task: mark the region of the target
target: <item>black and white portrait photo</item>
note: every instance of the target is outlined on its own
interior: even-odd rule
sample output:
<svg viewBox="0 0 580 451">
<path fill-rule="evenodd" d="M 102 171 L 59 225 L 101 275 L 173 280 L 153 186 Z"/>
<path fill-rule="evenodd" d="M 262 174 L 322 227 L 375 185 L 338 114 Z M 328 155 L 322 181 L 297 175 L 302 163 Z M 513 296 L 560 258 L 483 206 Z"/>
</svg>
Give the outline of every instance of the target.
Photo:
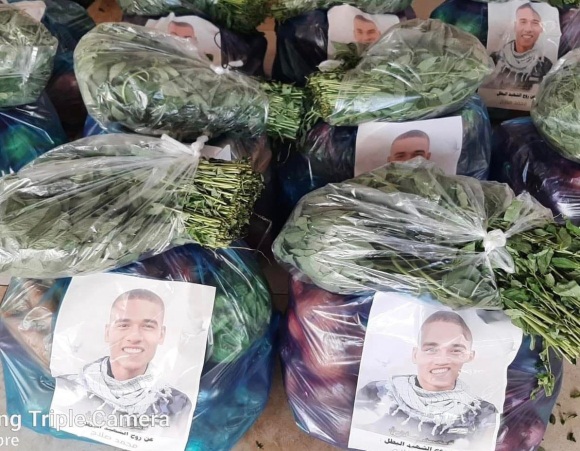
<svg viewBox="0 0 580 451">
<path fill-rule="evenodd" d="M 74 414 L 84 416 L 86 424 L 68 420 L 71 424 L 59 425 L 62 430 L 126 449 L 158 449 L 166 445 L 170 449 L 183 449 L 187 440 L 198 392 L 215 292 L 215 288 L 181 282 L 168 282 L 117 274 L 99 274 L 73 278 L 61 306 L 55 330 L 50 368 L 56 379 L 56 389 L 51 407 L 57 415 Z"/>
<path fill-rule="evenodd" d="M 507 368 L 515 356 L 521 342 L 521 334 L 505 315 L 502 321 L 487 323 L 472 309 L 458 312 L 426 303 L 410 296 L 391 293 L 379 293 L 375 297 L 369 320 L 357 390 L 349 447 L 356 449 L 399 449 L 401 442 L 407 444 L 479 451 L 492 449 L 497 436 L 507 381 Z M 489 343 L 493 341 L 505 351 L 498 359 Z"/>
</svg>

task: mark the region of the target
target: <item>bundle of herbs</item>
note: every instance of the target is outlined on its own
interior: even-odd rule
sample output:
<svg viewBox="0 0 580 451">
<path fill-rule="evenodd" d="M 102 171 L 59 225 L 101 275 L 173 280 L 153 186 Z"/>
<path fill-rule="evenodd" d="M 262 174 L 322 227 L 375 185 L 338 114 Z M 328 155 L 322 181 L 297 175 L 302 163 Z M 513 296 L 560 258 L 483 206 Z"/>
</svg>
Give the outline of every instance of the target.
<svg viewBox="0 0 580 451">
<path fill-rule="evenodd" d="M 56 53 L 58 42 L 50 33 L 45 26 L 38 22 L 21 9 L 6 5 L 0 5 L 0 107 L 16 106 L 31 103 L 38 99 L 45 87 L 52 73 L 54 57 Z"/>
<path fill-rule="evenodd" d="M 167 137 L 150 138 L 133 135 L 117 134 L 91 137 L 58 147 L 38 158 L 17 173 L 0 179 L 0 274 L 36 278 L 64 277 L 113 269 L 156 254 L 179 244 L 194 242 L 213 248 L 225 247 L 241 236 L 263 185 L 261 176 L 253 171 L 249 162 L 229 162 L 199 159 L 199 142 L 189 148 Z"/>
<path fill-rule="evenodd" d="M 206 17 L 213 22 L 230 30 L 243 33 L 250 33 L 255 32 L 257 27 L 266 19 L 269 10 L 268 1 L 262 0 L 118 0 L 119 5 L 125 14 L 144 16 L 159 16 L 174 12 L 180 14 L 197 14 Z"/>
<path fill-rule="evenodd" d="M 116 125 L 137 133 L 153 135 L 167 134 L 182 141 L 190 141 L 201 134 L 218 135 L 226 132 L 255 136 L 264 131 L 275 137 L 293 139 L 300 125 L 302 106 L 302 93 L 299 89 L 286 85 L 262 83 L 244 74 L 215 66 L 188 41 L 157 30 L 123 23 L 100 25 L 83 37 L 75 51 L 75 68 L 81 92 L 89 113 L 104 127 Z"/>
<path fill-rule="evenodd" d="M 273 3 L 271 10 L 272 16 L 278 20 L 282 21 L 318 9 L 327 9 L 336 5 L 350 5 L 370 14 L 389 14 L 401 12 L 411 5 L 412 0 L 348 0 L 344 1 L 332 0 L 278 0 Z"/>
<path fill-rule="evenodd" d="M 338 294 L 351 294 L 374 290 L 398 290 L 418 296 L 429 295 L 454 308 L 503 308 L 526 333 L 542 336 L 547 350 L 552 348 L 571 361 L 580 354 L 580 287 L 577 282 L 580 272 L 580 227 L 555 225 L 551 212 L 525 193 L 516 197 L 507 185 L 459 176 L 446 176 L 431 163 L 416 161 L 403 164 L 392 164 L 343 183 L 328 185 L 303 197 L 274 244 L 274 254 L 279 261 L 324 289 Z"/>
<path fill-rule="evenodd" d="M 332 125 L 355 125 L 374 120 L 386 120 L 395 122 L 436 117 L 450 113 L 462 107 L 477 90 L 485 77 L 493 71 L 493 63 L 485 48 L 475 37 L 441 21 L 414 19 L 392 27 L 362 55 L 361 59 L 355 67 L 346 71 L 340 69 L 311 76 L 307 85 L 311 95 L 315 113 Z"/>
<path fill-rule="evenodd" d="M 561 58 L 558 62 L 544 78 L 532 106 L 531 115 L 534 123 L 540 132 L 549 143 L 566 158 L 580 163 L 580 148 L 578 144 L 580 139 L 580 49 L 576 49 Z"/>
</svg>

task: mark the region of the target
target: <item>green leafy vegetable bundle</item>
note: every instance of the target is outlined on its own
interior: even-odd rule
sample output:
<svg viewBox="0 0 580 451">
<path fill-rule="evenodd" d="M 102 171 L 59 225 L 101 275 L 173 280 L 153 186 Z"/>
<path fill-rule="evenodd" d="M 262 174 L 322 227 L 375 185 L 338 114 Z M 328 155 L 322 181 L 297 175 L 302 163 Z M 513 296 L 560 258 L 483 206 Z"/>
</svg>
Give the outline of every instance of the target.
<svg viewBox="0 0 580 451">
<path fill-rule="evenodd" d="M 161 16 L 172 12 L 183 14 L 191 13 L 205 16 L 214 22 L 230 30 L 245 33 L 252 33 L 266 19 L 269 10 L 268 1 L 264 0 L 117 0 L 124 13 L 131 15 L 148 16 Z"/>
<path fill-rule="evenodd" d="M 570 360 L 580 355 L 580 259 L 580 229 L 572 225 L 560 226 L 555 224 L 551 213 L 526 193 L 516 197 L 507 185 L 465 177 L 445 175 L 430 162 L 411 162 L 404 164 L 392 164 L 344 183 L 332 184 L 304 196 L 274 243 L 274 254 L 280 262 L 326 290 L 341 294 L 350 294 L 373 290 L 398 290 L 418 296 L 427 294 L 452 307 L 503 308 L 525 332 L 542 336 L 548 345 Z"/>
<path fill-rule="evenodd" d="M 348 0 L 344 1 L 332 0 L 276 0 L 272 6 L 272 14 L 274 18 L 281 21 L 317 9 L 326 9 L 336 5 L 346 4 L 356 7 L 369 14 L 388 14 L 397 13 L 404 10 L 411 5 L 412 0 Z"/>
<path fill-rule="evenodd" d="M 90 114 L 102 125 L 117 124 L 137 133 L 153 135 L 167 134 L 183 141 L 194 139 L 201 134 L 218 135 L 226 132 L 253 135 L 266 131 L 271 135 L 293 140 L 300 125 L 302 106 L 301 90 L 285 85 L 261 83 L 246 75 L 215 66 L 188 41 L 160 31 L 123 23 L 100 25 L 83 37 L 75 50 L 75 70 L 83 98 Z"/>
<path fill-rule="evenodd" d="M 576 49 L 563 56 L 542 81 L 532 107 L 531 114 L 534 123 L 544 138 L 552 144 L 557 151 L 561 153 L 564 157 L 580 163 L 580 49 Z"/>
<path fill-rule="evenodd" d="M 250 217 L 253 205 L 262 188 L 262 177 L 252 171 L 249 162 L 204 161 L 199 159 L 199 143 L 187 147 L 167 137 L 151 138 L 134 135 L 114 134 L 86 138 L 59 147 L 33 161 L 17 173 L 0 179 L 0 274 L 36 278 L 66 277 L 80 274 L 110 270 L 159 253 L 179 244 L 194 242 L 214 248 L 225 247 L 240 236 Z"/>
<path fill-rule="evenodd" d="M 0 5 L 0 107 L 6 107 L 27 104 L 36 101 L 44 89 L 52 73 L 54 57 L 56 53 L 58 42 L 42 24 L 36 21 L 24 11 L 8 5 Z"/>
<path fill-rule="evenodd" d="M 485 77 L 493 71 L 493 64 L 484 46 L 473 36 L 438 20 L 421 20 L 417 19 L 404 22 L 392 27 L 373 45 L 363 54 L 361 59 L 355 67 L 345 72 L 338 71 L 315 74 L 308 81 L 315 112 L 331 125 L 355 125 L 374 120 L 403 121 L 435 117 L 450 113 L 462 107 L 477 90 Z"/>
</svg>

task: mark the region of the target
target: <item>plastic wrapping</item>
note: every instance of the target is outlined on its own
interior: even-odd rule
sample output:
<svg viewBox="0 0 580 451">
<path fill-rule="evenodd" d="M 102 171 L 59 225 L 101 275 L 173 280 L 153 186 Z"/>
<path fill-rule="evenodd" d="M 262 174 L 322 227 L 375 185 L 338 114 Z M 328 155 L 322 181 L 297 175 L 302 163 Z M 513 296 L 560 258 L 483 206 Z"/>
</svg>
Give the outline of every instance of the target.
<svg viewBox="0 0 580 451">
<path fill-rule="evenodd" d="M 293 207 L 301 197 L 314 189 L 319 188 L 329 183 L 341 182 L 354 177 L 358 127 L 334 127 L 319 121 L 296 146 L 297 150 L 291 150 L 281 162 L 277 170 L 285 202 L 289 207 Z M 474 96 L 464 108 L 452 114 L 462 116 L 463 138 L 460 157 L 457 166 L 457 174 L 474 177 L 483 180 L 487 178 L 491 154 L 491 126 L 486 108 L 478 97 Z"/>
<path fill-rule="evenodd" d="M 480 181 L 469 177 L 445 175 L 431 163 L 416 158 L 408 162 L 391 164 L 343 183 L 328 185 L 303 197 L 274 243 L 273 252 L 278 261 L 294 273 L 299 272 L 320 287 L 339 294 L 349 294 L 370 290 L 396 290 L 416 295 L 428 292 L 444 303 L 454 307 L 471 306 L 500 306 L 500 300 L 493 268 L 514 273 L 514 262 L 506 247 L 506 240 L 520 232 L 549 224 L 553 219 L 551 213 L 527 194 L 516 197 L 507 185 Z"/>
<path fill-rule="evenodd" d="M 545 139 L 553 145 L 554 149 L 566 158 L 573 161 L 580 162 L 580 151 L 578 144 L 580 137 L 580 125 L 578 121 L 578 110 L 580 106 L 580 49 L 576 49 L 561 58 L 542 82 L 531 111 L 531 116 L 536 126 Z"/>
<path fill-rule="evenodd" d="M 336 5 L 346 4 L 358 8 L 363 11 L 370 14 L 390 14 L 402 12 L 411 5 L 412 0 L 389 0 L 385 1 L 367 0 L 349 0 L 345 1 L 327 0 L 292 0 L 290 1 L 277 1 L 272 7 L 272 14 L 278 20 L 283 21 L 319 9 L 326 9 Z"/>
<path fill-rule="evenodd" d="M 217 26 L 201 17 L 192 14 L 182 15 L 176 15 L 172 13 L 168 16 L 158 18 L 157 20 L 142 16 L 124 15 L 123 22 L 155 28 L 165 31 L 169 28 L 167 24 L 176 23 L 181 24 L 180 32 L 187 37 L 193 29 L 194 38 L 188 37 L 200 44 L 200 51 L 204 46 L 211 50 L 214 64 L 226 66 L 230 64 L 235 65 L 236 71 L 255 76 L 264 76 L 264 61 L 267 48 L 267 42 L 263 33 L 257 31 L 250 33 L 239 33 Z M 174 30 L 174 34 L 179 35 Z"/>
<path fill-rule="evenodd" d="M 274 79 L 287 83 L 294 83 L 301 85 L 305 83 L 308 76 L 317 71 L 320 64 L 334 56 L 329 57 L 329 21 L 328 10 L 318 9 L 295 17 L 278 24 L 276 28 L 276 54 L 272 74 Z M 400 20 L 412 19 L 416 17 L 412 7 L 396 11 Z M 353 39 L 352 50 L 353 59 L 367 46 L 363 43 L 357 46 Z M 370 25 L 374 16 L 360 15 L 364 19 L 361 23 Z M 380 29 L 373 20 L 373 27 L 377 29 L 377 39 Z M 347 24 L 336 24 L 336 28 L 344 28 Z"/>
<path fill-rule="evenodd" d="M 21 105 L 36 101 L 44 89 L 51 75 L 53 67 L 53 61 L 56 51 L 58 42 L 43 25 L 37 22 L 29 15 L 17 8 L 7 5 L 0 5 L 0 79 L 2 80 L 0 88 L 0 107 L 5 107 Z"/>
<path fill-rule="evenodd" d="M 159 135 L 165 133 L 184 141 L 193 140 L 200 134 L 218 135 L 225 132 L 249 135 L 256 135 L 265 131 L 274 132 L 279 119 L 276 115 L 275 105 L 283 116 L 294 114 L 294 122 L 290 124 L 291 131 L 285 135 L 284 131 L 289 125 L 281 119 L 279 123 L 282 136 L 293 137 L 299 124 L 300 105 L 282 101 L 277 103 L 265 92 L 277 88 L 262 86 L 257 80 L 213 64 L 189 41 L 163 32 L 129 24 L 101 24 L 83 38 L 75 51 L 75 67 L 82 95 L 90 115 L 107 129 L 117 124 L 137 133 Z M 292 95 L 293 90 L 282 88 L 282 95 Z M 137 60 L 138 64 L 128 63 Z"/>
<path fill-rule="evenodd" d="M 4 175 L 19 170 L 25 165 L 40 155 L 66 142 L 67 138 L 55 110 L 47 96 L 44 94 L 35 102 L 27 105 L 4 109 L 0 109 L 0 174 Z"/>
<path fill-rule="evenodd" d="M 360 365 L 370 309 L 373 302 L 373 294 L 345 297 L 332 294 L 315 286 L 292 280 L 290 291 L 290 303 L 284 330 L 281 350 L 286 392 L 298 426 L 308 434 L 338 447 L 346 448 L 348 443 Z M 507 386 L 497 443 L 495 449 L 499 451 L 536 449 L 540 444 L 560 390 L 563 370 L 561 361 L 551 355 L 551 369 L 556 378 L 554 392 L 548 397 L 542 389 L 531 399 L 530 395 L 538 386 L 537 376 L 542 362 L 539 354 L 542 349 L 540 340 L 533 345 L 527 336 L 522 344 L 515 359 L 507 369 Z"/>
<path fill-rule="evenodd" d="M 244 0 L 240 1 L 228 0 L 122 0 L 118 3 L 124 13 L 132 15 L 149 16 L 159 16 L 173 12 L 181 14 L 191 13 L 207 17 L 211 21 L 234 31 L 249 33 L 254 32 L 259 25 L 266 19 L 269 9 L 268 1 L 262 0 Z"/>
<path fill-rule="evenodd" d="M 442 116 L 461 108 L 477 90 L 485 77 L 492 72 L 494 65 L 484 46 L 473 36 L 438 20 L 420 20 L 416 19 L 393 26 L 374 44 L 369 47 L 356 67 L 343 74 L 333 73 L 310 77 L 309 85 L 314 94 L 315 108 L 325 121 L 333 125 L 356 125 L 373 120 L 404 121 Z"/>
<path fill-rule="evenodd" d="M 517 193 L 527 191 L 545 206 L 552 210 L 557 221 L 568 219 L 580 225 L 580 164 L 569 161 L 561 156 L 543 139 L 534 126 L 530 118 L 522 118 L 504 122 L 498 129 L 494 141 L 493 174 L 494 179 L 508 184 Z"/>
<path fill-rule="evenodd" d="M 231 449 L 259 416 L 267 401 L 272 375 L 274 339 L 277 322 L 276 316 L 271 319 L 270 293 L 257 263 L 247 251 L 226 249 L 215 252 L 195 245 L 187 245 L 116 271 L 122 273 L 163 280 L 191 282 L 215 286 L 217 291 L 211 326 L 212 339 L 208 343 L 196 408 L 187 446 L 187 451 L 200 450 L 215 451 Z M 2 314 L 0 349 L 4 371 L 8 413 L 22 415 L 22 425 L 39 433 L 52 435 L 61 438 L 81 438 L 48 427 L 40 422 L 33 423 L 31 411 L 40 410 L 44 415 L 49 412 L 55 383 L 48 369 L 52 340 L 51 335 L 59 309 L 59 305 L 71 279 L 47 280 L 13 279 L 0 310 Z"/>
<path fill-rule="evenodd" d="M 248 163 L 208 162 L 199 159 L 200 144 L 188 147 L 166 137 L 161 139 L 127 135 L 107 135 L 87 138 L 59 147 L 35 160 L 17 173 L 0 179 L 0 215 L 1 245 L 0 272 L 14 276 L 42 278 L 62 277 L 103 271 L 128 264 L 180 244 L 196 242 L 213 247 L 224 247 L 240 235 L 249 218 L 253 204 L 261 190 L 261 177 L 252 171 Z"/>
</svg>

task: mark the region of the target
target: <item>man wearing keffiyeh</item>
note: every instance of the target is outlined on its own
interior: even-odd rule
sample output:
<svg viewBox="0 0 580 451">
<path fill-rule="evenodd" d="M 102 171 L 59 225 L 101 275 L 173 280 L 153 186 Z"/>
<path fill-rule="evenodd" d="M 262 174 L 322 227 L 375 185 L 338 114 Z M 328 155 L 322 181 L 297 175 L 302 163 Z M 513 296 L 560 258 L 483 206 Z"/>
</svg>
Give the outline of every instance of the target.
<svg viewBox="0 0 580 451">
<path fill-rule="evenodd" d="M 498 51 L 490 54 L 496 66 L 492 81 L 485 86 L 500 89 L 509 89 L 530 90 L 532 86 L 541 82 L 543 78 L 551 68 L 553 64 L 543 53 L 541 47 L 536 45 L 539 38 L 543 32 L 542 18 L 530 3 L 525 3 L 516 10 L 516 17 L 514 27 L 515 38 L 507 43 Z"/>
<path fill-rule="evenodd" d="M 186 395 L 162 382 L 159 373 L 151 363 L 158 346 L 164 342 L 166 330 L 163 324 L 165 311 L 162 299 L 153 292 L 143 289 L 136 289 L 124 293 L 117 297 L 111 308 L 109 323 L 105 326 L 105 341 L 109 344 L 110 356 L 101 358 L 85 366 L 80 374 L 59 378 L 62 389 L 70 391 L 72 399 L 79 399 L 72 408 L 75 413 L 91 413 L 96 410 L 102 411 L 107 415 L 167 415 L 170 427 L 183 426 L 187 421 L 193 405 Z"/>
<path fill-rule="evenodd" d="M 472 348 L 472 333 L 462 318 L 454 312 L 441 311 L 430 315 L 421 327 L 418 346 L 413 349 L 413 361 L 417 366 L 417 374 L 394 376 L 387 380 L 371 382 L 361 389 L 357 396 L 355 408 L 363 425 L 358 423 L 359 428 L 389 436 L 389 429 L 408 431 L 408 441 L 437 441 L 456 446 L 460 444 L 466 448 L 475 450 L 478 443 L 492 443 L 497 419 L 497 410 L 492 404 L 470 394 L 464 383 L 458 379 L 463 365 L 472 361 L 476 355 Z"/>
</svg>

